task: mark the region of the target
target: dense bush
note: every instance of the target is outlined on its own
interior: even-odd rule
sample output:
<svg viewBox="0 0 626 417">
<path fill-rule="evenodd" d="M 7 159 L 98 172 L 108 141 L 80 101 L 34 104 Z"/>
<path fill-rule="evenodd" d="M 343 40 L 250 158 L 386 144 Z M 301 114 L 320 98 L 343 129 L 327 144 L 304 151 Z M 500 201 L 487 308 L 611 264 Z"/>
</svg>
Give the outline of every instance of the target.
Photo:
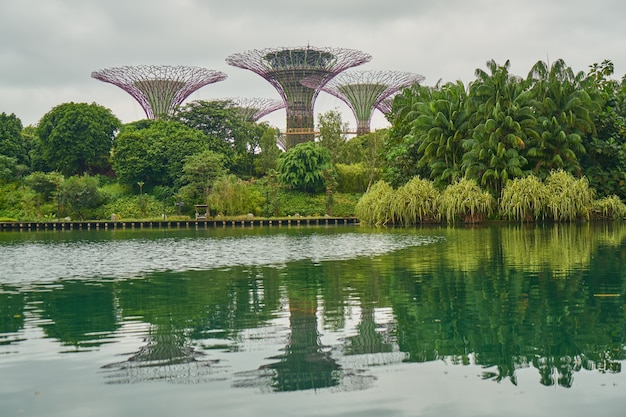
<svg viewBox="0 0 626 417">
<path fill-rule="evenodd" d="M 391 206 L 394 196 L 394 190 L 389 184 L 381 180 L 372 186 L 368 192 L 361 197 L 355 208 L 355 214 L 364 223 L 377 226 L 387 224 L 391 219 Z"/>
<path fill-rule="evenodd" d="M 481 189 L 475 181 L 464 178 L 457 182 L 448 186 L 442 193 L 440 203 L 440 208 L 441 214 L 450 224 L 460 219 L 466 223 L 475 223 L 484 221 L 493 212 L 494 204 L 494 200 L 490 193 Z"/>
<path fill-rule="evenodd" d="M 540 219 L 544 219 L 547 213 L 547 207 L 549 200 L 548 195 L 548 191 L 544 183 L 537 176 L 530 176 L 523 178 L 517 178 L 507 183 L 503 190 L 500 202 L 500 215 L 505 219 L 523 222 L 535 221 Z"/>
<path fill-rule="evenodd" d="M 427 180 L 416 177 L 400 187 L 395 191 L 393 199 L 391 203 L 391 217 L 394 224 L 409 225 L 420 223 L 428 223 L 438 221 L 440 217 L 439 206 L 440 192 L 436 190 L 432 181 Z"/>
</svg>

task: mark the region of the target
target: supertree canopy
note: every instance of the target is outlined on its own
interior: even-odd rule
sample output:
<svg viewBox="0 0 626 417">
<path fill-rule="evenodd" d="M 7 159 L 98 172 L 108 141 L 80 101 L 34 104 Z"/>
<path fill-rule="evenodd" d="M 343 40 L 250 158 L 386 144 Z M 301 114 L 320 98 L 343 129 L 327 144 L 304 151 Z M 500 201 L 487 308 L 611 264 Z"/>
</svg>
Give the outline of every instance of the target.
<svg viewBox="0 0 626 417">
<path fill-rule="evenodd" d="M 146 113 L 147 118 L 154 119 L 164 115 L 171 115 L 176 107 L 182 103 L 188 96 L 198 89 L 209 84 L 224 80 L 227 76 L 223 72 L 191 66 L 140 65 L 108 68 L 92 72 L 91 77 L 101 81 L 113 84 L 121 88 L 137 100 Z"/>
<path fill-rule="evenodd" d="M 418 74 L 393 71 L 346 71 L 331 79 L 321 87 L 322 91 L 326 92 L 344 101 L 353 112 L 357 122 L 357 135 L 369 133 L 372 113 L 387 98 L 396 93 L 401 89 L 423 81 L 424 77 Z M 316 85 L 318 81 L 313 76 L 302 81 L 304 85 L 312 87 Z"/>
<path fill-rule="evenodd" d="M 231 55 L 226 60 L 228 64 L 252 71 L 263 77 L 275 87 L 283 99 L 285 105 L 287 118 L 286 123 L 289 147 L 293 146 L 298 143 L 314 140 L 314 116 L 313 109 L 315 100 L 322 86 L 339 73 L 347 69 L 371 61 L 371 55 L 356 50 L 332 48 L 317 48 L 306 46 L 307 47 L 281 48 L 249 51 Z M 307 87 L 300 82 L 305 79 L 310 79 L 311 83 Z"/>
<path fill-rule="evenodd" d="M 231 106 L 238 109 L 242 115 L 247 121 L 256 122 L 261 118 L 277 110 L 284 108 L 285 104 L 282 100 L 267 98 L 260 98 L 233 98 L 225 99 L 233 105 Z"/>
</svg>

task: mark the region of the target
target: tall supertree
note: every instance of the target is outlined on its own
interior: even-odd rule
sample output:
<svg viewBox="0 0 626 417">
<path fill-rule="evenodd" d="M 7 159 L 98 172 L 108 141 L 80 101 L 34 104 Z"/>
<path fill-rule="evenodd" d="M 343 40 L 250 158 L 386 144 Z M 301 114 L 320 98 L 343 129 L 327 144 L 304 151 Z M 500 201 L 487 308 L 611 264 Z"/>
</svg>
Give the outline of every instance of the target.
<svg viewBox="0 0 626 417">
<path fill-rule="evenodd" d="M 380 104 L 384 100 L 404 88 L 424 80 L 422 75 L 412 73 L 393 71 L 346 71 L 333 78 L 322 86 L 321 90 L 330 94 L 344 101 L 350 108 L 354 114 L 357 124 L 357 135 L 369 133 L 372 113 Z M 316 77 L 312 76 L 303 80 L 302 84 L 311 88 L 319 83 Z"/>
<path fill-rule="evenodd" d="M 147 118 L 154 119 L 164 115 L 172 115 L 175 108 L 183 102 L 193 92 L 206 85 L 221 81 L 228 77 L 223 72 L 190 66 L 140 65 L 108 68 L 92 72 L 90 77 L 113 84 L 121 88 L 137 100 L 146 113 Z"/>
<path fill-rule="evenodd" d="M 241 114 L 247 121 L 256 122 L 261 118 L 275 111 L 285 107 L 285 103 L 281 100 L 269 98 L 252 97 L 250 98 L 229 98 L 224 100 L 232 103 L 231 107 L 237 108 Z"/>
<path fill-rule="evenodd" d="M 226 60 L 228 64 L 255 72 L 275 87 L 283 99 L 286 110 L 286 132 L 288 136 L 288 144 L 290 148 L 299 143 L 314 140 L 314 115 L 313 111 L 315 100 L 322 86 L 339 73 L 347 69 L 371 61 L 371 55 L 356 50 L 333 48 L 318 48 L 307 46 L 306 47 L 284 48 L 286 47 L 258 50 L 253 50 L 229 56 Z M 300 82 L 305 79 L 316 80 L 306 87 Z"/>
</svg>

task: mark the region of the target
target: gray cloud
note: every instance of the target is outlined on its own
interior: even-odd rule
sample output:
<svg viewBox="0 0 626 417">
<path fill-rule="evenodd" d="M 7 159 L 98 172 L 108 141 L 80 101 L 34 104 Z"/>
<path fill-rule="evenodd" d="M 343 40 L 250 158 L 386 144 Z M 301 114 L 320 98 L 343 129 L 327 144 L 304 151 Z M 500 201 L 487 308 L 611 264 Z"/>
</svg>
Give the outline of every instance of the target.
<svg viewBox="0 0 626 417">
<path fill-rule="evenodd" d="M 251 49 L 305 45 L 353 48 L 370 53 L 374 59 L 362 69 L 410 71 L 426 75 L 426 84 L 461 79 L 467 83 L 473 79 L 474 70 L 491 58 L 501 63 L 510 58 L 514 74 L 525 75 L 536 60 L 562 58 L 576 70 L 587 70 L 589 64 L 607 59 L 614 61 L 617 79 L 626 72 L 626 41 L 622 27 L 626 4 L 618 0 L 597 0 L 591 4 L 580 0 L 430 0 L 317 0 L 313 1 L 257 0 L 225 1 L 219 0 L 4 0 L 0 5 L 0 112 L 15 113 L 26 124 L 33 124 L 54 106 L 66 102 L 96 102 L 109 108 L 124 122 L 144 118 L 142 111 L 129 95 L 116 87 L 91 79 L 90 71 L 113 66 L 148 64 L 195 65 L 226 72 L 229 79 L 200 89 L 190 99 L 263 96 L 277 98 L 277 92 L 258 75 L 226 64 L 227 55 Z M 343 106 L 336 99 L 320 95 L 318 110 Z M 284 126 L 284 116 L 275 115 L 267 119 L 279 127 Z M 347 111 L 344 119 L 352 121 Z"/>
</svg>

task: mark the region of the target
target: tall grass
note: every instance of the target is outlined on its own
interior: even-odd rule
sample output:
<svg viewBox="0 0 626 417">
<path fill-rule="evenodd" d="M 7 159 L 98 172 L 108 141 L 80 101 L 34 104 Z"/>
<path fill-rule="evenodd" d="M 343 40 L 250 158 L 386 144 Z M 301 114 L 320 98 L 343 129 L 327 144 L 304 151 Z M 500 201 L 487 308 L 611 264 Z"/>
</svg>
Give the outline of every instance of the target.
<svg viewBox="0 0 626 417">
<path fill-rule="evenodd" d="M 466 223 L 476 223 L 484 221 L 493 212 L 493 208 L 495 204 L 493 197 L 487 191 L 483 191 L 474 180 L 464 178 L 450 185 L 442 192 L 440 202 L 441 213 L 450 224 L 460 219 Z"/>
<path fill-rule="evenodd" d="M 374 184 L 369 191 L 364 194 L 355 206 L 355 214 L 360 221 L 367 224 L 379 226 L 387 224 L 391 218 L 390 216 L 391 212 L 390 207 L 395 194 L 393 188 L 387 183 L 381 180 Z"/>
<path fill-rule="evenodd" d="M 612 195 L 593 202 L 592 209 L 594 216 L 601 219 L 605 219 L 618 220 L 626 218 L 626 204 L 624 204 L 618 196 Z"/>
<path fill-rule="evenodd" d="M 550 218 L 556 222 L 569 221 L 569 222 L 580 219 L 584 219 L 588 220 L 593 206 L 594 194 L 593 190 L 589 186 L 589 181 L 584 177 L 576 180 L 571 174 L 561 170 L 557 170 L 550 173 L 545 182 L 549 198 L 548 203 L 548 214 Z"/>
<path fill-rule="evenodd" d="M 439 220 L 439 202 L 440 194 L 431 181 L 415 177 L 404 185 L 397 189 L 390 206 L 391 211 L 390 216 L 392 223 L 402 225 L 411 225 L 419 223 L 431 223 Z"/>
<path fill-rule="evenodd" d="M 499 205 L 500 215 L 505 219 L 523 222 L 535 221 L 545 218 L 549 201 L 547 188 L 537 176 L 529 176 L 524 178 L 517 178 L 508 182 L 503 189 Z"/>
</svg>

